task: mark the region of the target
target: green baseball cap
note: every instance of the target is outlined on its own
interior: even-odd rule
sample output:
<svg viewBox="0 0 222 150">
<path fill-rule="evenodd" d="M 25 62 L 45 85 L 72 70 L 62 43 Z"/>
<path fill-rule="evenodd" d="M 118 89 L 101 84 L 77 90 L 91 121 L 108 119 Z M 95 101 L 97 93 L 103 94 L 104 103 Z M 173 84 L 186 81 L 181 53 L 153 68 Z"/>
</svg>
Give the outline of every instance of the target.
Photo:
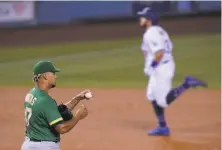
<svg viewBox="0 0 222 150">
<path fill-rule="evenodd" d="M 51 61 L 40 61 L 36 63 L 33 69 L 33 74 L 35 75 L 42 74 L 47 72 L 51 72 L 55 73 L 56 72 L 60 72 L 60 69 L 56 68 Z"/>
</svg>

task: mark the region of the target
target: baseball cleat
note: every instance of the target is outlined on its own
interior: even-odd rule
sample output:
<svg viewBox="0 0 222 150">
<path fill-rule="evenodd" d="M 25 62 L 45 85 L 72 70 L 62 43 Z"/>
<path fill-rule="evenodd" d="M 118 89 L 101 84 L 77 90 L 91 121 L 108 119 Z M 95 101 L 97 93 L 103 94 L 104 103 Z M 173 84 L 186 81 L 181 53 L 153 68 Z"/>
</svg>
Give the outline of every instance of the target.
<svg viewBox="0 0 222 150">
<path fill-rule="evenodd" d="M 209 86 L 203 81 L 201 81 L 201 80 L 191 76 L 186 76 L 185 81 L 185 83 L 189 85 L 190 87 L 194 88 L 200 86 L 205 87 L 205 88 Z"/>
<path fill-rule="evenodd" d="M 170 129 L 167 127 L 159 127 L 159 126 L 156 128 L 148 131 L 148 135 L 155 136 L 169 136 L 170 134 Z"/>
</svg>

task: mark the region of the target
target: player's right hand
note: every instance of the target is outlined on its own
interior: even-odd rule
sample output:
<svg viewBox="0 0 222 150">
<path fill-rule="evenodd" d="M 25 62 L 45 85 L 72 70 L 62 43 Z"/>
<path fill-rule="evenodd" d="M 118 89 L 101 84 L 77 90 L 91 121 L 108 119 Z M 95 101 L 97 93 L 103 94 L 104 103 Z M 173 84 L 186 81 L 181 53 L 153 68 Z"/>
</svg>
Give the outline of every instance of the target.
<svg viewBox="0 0 222 150">
<path fill-rule="evenodd" d="M 75 114 L 75 117 L 78 117 L 80 120 L 85 118 L 88 114 L 88 111 L 84 104 L 83 103 L 80 107 L 80 109 L 79 107 Z"/>
<path fill-rule="evenodd" d="M 79 94 L 72 98 L 73 99 L 77 99 L 82 100 L 87 99 L 88 100 L 85 96 L 85 94 L 89 92 L 92 93 L 91 91 L 87 89 L 88 90 L 85 90 L 79 93 Z"/>
</svg>

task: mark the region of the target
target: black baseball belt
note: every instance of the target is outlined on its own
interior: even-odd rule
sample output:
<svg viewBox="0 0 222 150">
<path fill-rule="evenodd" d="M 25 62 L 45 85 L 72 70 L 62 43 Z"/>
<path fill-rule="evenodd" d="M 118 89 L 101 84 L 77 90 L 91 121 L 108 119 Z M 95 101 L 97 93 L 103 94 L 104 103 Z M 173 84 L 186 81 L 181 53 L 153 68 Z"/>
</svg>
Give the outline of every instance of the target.
<svg viewBox="0 0 222 150">
<path fill-rule="evenodd" d="M 39 140 L 31 138 L 30 137 L 30 141 L 37 142 L 51 142 L 58 143 L 60 141 L 55 141 L 43 140 Z"/>
</svg>

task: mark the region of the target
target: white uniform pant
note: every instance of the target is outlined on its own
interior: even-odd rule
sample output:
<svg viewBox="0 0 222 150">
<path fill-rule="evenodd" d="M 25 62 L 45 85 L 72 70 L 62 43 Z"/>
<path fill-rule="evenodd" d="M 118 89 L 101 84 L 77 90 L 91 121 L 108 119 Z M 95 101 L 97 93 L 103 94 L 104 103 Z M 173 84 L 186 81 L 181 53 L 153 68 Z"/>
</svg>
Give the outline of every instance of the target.
<svg viewBox="0 0 222 150">
<path fill-rule="evenodd" d="M 60 150 L 59 143 L 58 143 L 47 141 L 38 142 L 30 141 L 29 138 L 26 138 L 22 146 L 21 150 Z"/>
<path fill-rule="evenodd" d="M 153 73 L 150 77 L 148 83 L 146 94 L 148 100 L 152 101 L 156 100 L 156 101 L 159 106 L 164 108 L 168 106 L 166 101 L 166 97 L 167 95 L 170 91 L 172 87 L 172 81 L 174 76 L 175 70 L 175 65 L 174 61 L 169 61 L 169 62 L 161 64 L 159 64 L 157 68 L 156 67 Z"/>
</svg>

